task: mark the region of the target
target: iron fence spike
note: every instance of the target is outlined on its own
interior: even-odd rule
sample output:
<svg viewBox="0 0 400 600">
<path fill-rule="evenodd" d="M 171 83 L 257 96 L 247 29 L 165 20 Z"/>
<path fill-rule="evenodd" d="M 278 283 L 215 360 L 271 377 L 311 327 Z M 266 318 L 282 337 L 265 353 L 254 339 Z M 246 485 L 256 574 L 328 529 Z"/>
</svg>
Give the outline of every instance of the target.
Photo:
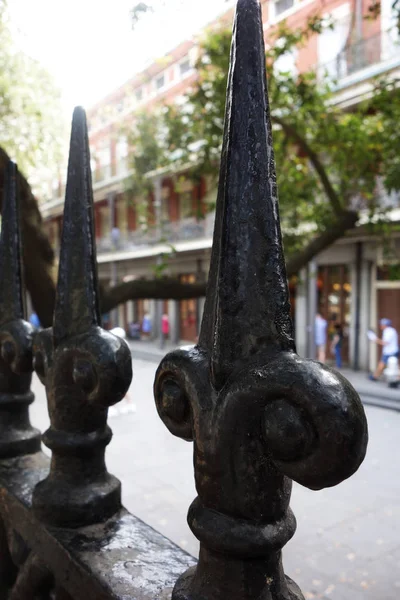
<svg viewBox="0 0 400 600">
<path fill-rule="evenodd" d="M 0 245 L 0 274 L 2 282 L 0 289 L 0 323 L 24 318 L 24 306 L 23 279 L 21 255 L 21 243 L 19 217 L 19 200 L 17 190 L 17 181 L 18 171 L 15 163 L 9 161 L 5 169 L 3 202 L 2 207 L 2 217 Z"/>
<path fill-rule="evenodd" d="M 289 506 L 292 479 L 313 490 L 335 485 L 355 472 L 365 456 L 368 434 L 364 411 L 356 391 L 340 374 L 317 362 L 301 358 L 295 353 L 280 225 L 266 76 L 266 69 L 260 0 L 238 0 L 232 44 L 216 221 L 206 305 L 198 346 L 169 353 L 160 364 L 155 378 L 154 393 L 158 413 L 172 434 L 194 442 L 194 462 L 197 497 L 189 508 L 188 524 L 200 542 L 199 564 L 180 576 L 172 595 L 173 600 L 199 600 L 206 598 L 304 600 L 299 587 L 284 574 L 280 551 L 295 533 L 296 523 Z"/>
<path fill-rule="evenodd" d="M 73 112 L 63 226 L 53 332 L 55 346 L 65 338 L 88 331 L 93 325 L 100 325 L 101 320 L 100 315 L 98 293 L 98 281 L 94 232 L 93 201 L 88 135 L 85 111 L 79 106 Z"/>
<path fill-rule="evenodd" d="M 33 327 L 24 320 L 25 306 L 25 293 L 23 285 L 23 276 L 18 183 L 18 168 L 13 162 L 9 161 L 5 168 L 0 244 L 0 275 L 1 279 L 0 292 L 0 459 L 35 453 L 40 450 L 40 432 L 31 426 L 29 418 L 29 405 L 34 401 L 34 396 L 30 389 L 32 374 L 32 343 Z"/>
<path fill-rule="evenodd" d="M 289 297 L 280 225 L 275 167 L 266 76 L 264 38 L 260 8 L 258 0 L 240 0 L 237 5 L 228 82 L 225 128 L 221 161 L 214 240 L 207 299 L 199 344 L 208 348 L 212 354 L 212 371 L 215 384 L 219 389 L 238 364 L 261 349 L 294 350 L 293 331 L 290 315 Z"/>
<path fill-rule="evenodd" d="M 33 495 L 33 508 L 38 518 L 53 525 L 73 527 L 100 522 L 115 514 L 121 507 L 121 483 L 107 472 L 104 460 L 105 450 L 113 435 L 107 424 L 108 407 L 122 400 L 130 384 L 132 376 L 132 365 L 130 349 L 125 341 L 101 329 L 98 296 L 98 287 L 88 135 L 85 112 L 79 106 L 73 113 L 67 184 L 55 311 L 52 329 L 44 330 L 37 335 L 34 342 L 35 368 L 46 389 L 51 424 L 43 436 L 43 443 L 52 450 L 51 474 L 36 486 Z"/>
</svg>

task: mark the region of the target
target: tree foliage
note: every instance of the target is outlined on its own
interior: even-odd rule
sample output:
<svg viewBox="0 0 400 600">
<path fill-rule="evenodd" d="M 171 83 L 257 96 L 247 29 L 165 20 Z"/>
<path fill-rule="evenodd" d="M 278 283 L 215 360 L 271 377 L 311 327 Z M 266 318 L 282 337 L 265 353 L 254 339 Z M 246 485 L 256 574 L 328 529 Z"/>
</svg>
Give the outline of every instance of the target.
<svg viewBox="0 0 400 600">
<path fill-rule="evenodd" d="M 1 1 L 0 7 L 0 145 L 17 163 L 21 171 L 27 176 L 34 191 L 43 200 L 48 192 L 47 183 L 56 178 L 61 159 L 62 140 L 65 133 L 64 122 L 61 108 L 60 95 L 51 76 L 38 62 L 19 50 L 13 38 L 6 1 Z"/>
<path fill-rule="evenodd" d="M 317 253 L 325 248 L 355 225 L 361 210 L 371 217 L 382 213 L 381 195 L 384 188 L 389 192 L 400 190 L 399 148 L 400 134 L 397 125 L 400 114 L 400 95 L 397 81 L 381 78 L 373 82 L 374 92 L 356 105 L 345 110 L 334 102 L 335 82 L 321 69 L 300 73 L 288 68 L 290 56 L 307 43 L 312 36 L 333 25 L 317 17 L 311 17 L 303 28 L 290 30 L 284 22 L 277 28 L 266 52 L 266 60 L 282 223 L 284 232 L 286 253 L 289 257 L 289 272 L 295 272 Z M 169 164 L 176 170 L 191 165 L 191 175 L 207 174 L 217 177 L 223 132 L 223 123 L 231 34 L 227 29 L 211 30 L 207 32 L 201 44 L 201 51 L 197 64 L 198 80 L 182 104 L 165 107 L 161 125 L 163 131 L 162 144 L 159 148 L 158 166 Z M 136 138 L 136 148 L 143 148 L 143 140 Z M 290 268 L 292 255 L 295 259 Z"/>
</svg>

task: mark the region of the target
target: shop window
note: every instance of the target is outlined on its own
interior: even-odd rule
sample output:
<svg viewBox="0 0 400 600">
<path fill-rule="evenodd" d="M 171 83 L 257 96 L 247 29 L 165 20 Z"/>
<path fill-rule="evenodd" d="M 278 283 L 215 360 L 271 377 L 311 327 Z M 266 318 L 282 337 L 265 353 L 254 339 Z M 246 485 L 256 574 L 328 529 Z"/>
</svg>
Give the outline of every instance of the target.
<svg viewBox="0 0 400 600">
<path fill-rule="evenodd" d="M 331 339 L 335 331 L 335 325 L 339 324 L 343 327 L 344 333 L 343 355 L 344 360 L 348 360 L 348 339 L 351 316 L 351 288 L 349 267 L 346 265 L 331 265 L 333 266 L 320 267 L 318 273 L 318 310 L 328 322 L 328 335 Z"/>
<path fill-rule="evenodd" d="M 193 298 L 188 300 L 184 300 L 180 302 L 180 333 L 181 339 L 188 341 L 196 341 L 197 337 L 197 301 Z M 181 275 L 180 278 L 181 283 L 188 283 L 192 284 L 196 282 L 196 274 L 188 274 L 186 275 Z"/>
</svg>

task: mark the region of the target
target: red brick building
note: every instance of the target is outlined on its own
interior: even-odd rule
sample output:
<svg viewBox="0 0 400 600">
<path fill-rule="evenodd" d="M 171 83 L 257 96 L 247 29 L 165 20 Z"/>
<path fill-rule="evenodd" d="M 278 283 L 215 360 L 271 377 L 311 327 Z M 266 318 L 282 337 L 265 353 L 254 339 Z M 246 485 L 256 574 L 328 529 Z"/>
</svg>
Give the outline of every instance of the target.
<svg viewBox="0 0 400 600">
<path fill-rule="evenodd" d="M 127 201 L 124 182 L 129 174 L 129 147 L 120 127 L 131 123 L 138 111 L 150 112 L 161 103 L 178 102 L 196 79 L 195 63 L 198 55 L 198 44 L 195 38 L 183 42 L 99 102 L 88 111 L 95 205 L 96 235 L 100 276 L 107 284 L 135 278 L 151 278 L 159 257 L 169 255 L 167 273 L 189 282 L 207 275 L 212 239 L 213 213 L 198 220 L 197 215 L 206 213 L 206 202 L 215 192 L 205 179 L 195 184 L 187 180 L 182 183 L 177 176 L 166 169 L 150 174 L 154 190 L 149 200 L 155 226 L 146 230 L 132 204 Z M 373 20 L 365 19 L 372 0 L 261 0 L 266 44 L 278 22 L 285 18 L 289 27 L 299 27 L 309 16 L 317 14 L 333 19 L 335 26 L 319 35 L 312 36 L 306 46 L 281 60 L 277 67 L 283 70 L 294 69 L 301 72 L 314 68 L 330 75 L 336 82 L 336 102 L 345 107 L 358 102 L 371 88 L 371 78 L 380 73 L 398 72 L 400 68 L 400 48 L 393 22 L 391 0 L 382 0 L 380 16 Z M 372 296 L 371 303 L 365 303 L 357 335 L 362 336 L 367 328 L 376 321 L 377 305 L 386 306 L 378 279 L 379 250 L 365 241 L 364 253 L 358 268 L 364 270 L 363 289 L 355 289 L 360 279 L 355 270 L 358 239 L 345 240 L 317 258 L 315 266 L 318 271 L 319 298 L 327 312 L 337 315 L 337 319 L 348 326 L 348 356 L 352 360 L 355 350 L 355 299 L 361 294 Z M 154 334 L 158 332 L 162 312 L 169 311 L 173 340 L 195 340 L 202 311 L 202 301 L 158 303 L 153 301 L 128 302 L 112 315 L 113 324 L 125 326 L 132 321 L 140 321 L 146 311 L 153 316 Z M 41 207 L 52 244 L 58 248 L 62 222 L 63 199 L 62 194 Z M 310 316 L 304 313 L 305 290 L 298 289 L 296 307 L 298 327 L 298 346 L 306 354 L 308 342 L 304 324 Z M 232 23 L 233 13 L 232 7 L 214 22 Z M 365 367 L 374 357 L 365 351 L 360 360 Z M 400 281 L 395 289 L 400 290 Z"/>
</svg>

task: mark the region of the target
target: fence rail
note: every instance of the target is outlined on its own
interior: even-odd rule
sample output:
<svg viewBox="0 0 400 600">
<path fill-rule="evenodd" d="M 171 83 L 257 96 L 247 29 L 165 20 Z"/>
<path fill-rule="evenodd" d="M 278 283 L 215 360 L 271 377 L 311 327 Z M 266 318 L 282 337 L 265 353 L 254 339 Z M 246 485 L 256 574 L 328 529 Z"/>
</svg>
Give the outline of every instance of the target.
<svg viewBox="0 0 400 600">
<path fill-rule="evenodd" d="M 9 164 L 6 179 L 0 249 L 0 597 L 9 600 L 148 600 L 248 600 L 302 600 L 298 586 L 284 575 L 280 550 L 294 533 L 296 524 L 289 506 L 292 479 L 313 490 L 335 485 L 354 473 L 366 455 L 367 425 L 358 394 L 341 375 L 316 362 L 302 359 L 295 353 L 279 221 L 275 171 L 266 84 L 261 10 L 259 0 L 238 0 L 227 99 L 226 126 L 208 291 L 198 347 L 168 354 L 157 369 L 154 389 L 155 401 L 161 419 L 174 435 L 194 442 L 194 468 L 198 496 L 189 508 L 188 523 L 200 542 L 199 562 L 122 508 L 120 482 L 106 470 L 104 456 L 112 435 L 107 423 L 108 408 L 123 399 L 132 378 L 131 354 L 125 342 L 100 328 L 89 148 L 85 112 L 75 108 L 72 126 L 63 230 L 53 328 L 36 333 L 24 319 L 16 166 Z M 33 366 L 46 390 L 51 425 L 41 439 L 51 451 L 51 460 L 40 449 L 40 433 L 29 424 L 28 408 L 34 397 L 29 388 Z"/>
</svg>

